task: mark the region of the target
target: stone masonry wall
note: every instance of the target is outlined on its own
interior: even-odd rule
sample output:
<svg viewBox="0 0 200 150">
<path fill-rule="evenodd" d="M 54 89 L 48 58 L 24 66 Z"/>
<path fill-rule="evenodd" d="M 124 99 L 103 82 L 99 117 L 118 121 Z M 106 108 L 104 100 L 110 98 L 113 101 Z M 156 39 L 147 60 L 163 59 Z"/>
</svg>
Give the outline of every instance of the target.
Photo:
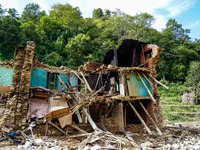
<svg viewBox="0 0 200 150">
<path fill-rule="evenodd" d="M 15 62 L 14 67 L 13 78 L 11 87 L 11 91 L 9 94 L 9 98 L 7 102 L 5 111 L 4 115 L 1 116 L 0 121 L 0 125 L 1 125 L 5 122 L 10 123 L 14 123 L 18 125 L 19 125 L 26 122 L 26 117 L 28 106 L 29 90 L 30 82 L 30 78 L 33 61 L 33 59 L 35 51 L 35 42 L 31 41 L 29 41 L 28 40 L 26 50 L 25 48 L 21 46 L 16 49 L 15 54 Z"/>
</svg>

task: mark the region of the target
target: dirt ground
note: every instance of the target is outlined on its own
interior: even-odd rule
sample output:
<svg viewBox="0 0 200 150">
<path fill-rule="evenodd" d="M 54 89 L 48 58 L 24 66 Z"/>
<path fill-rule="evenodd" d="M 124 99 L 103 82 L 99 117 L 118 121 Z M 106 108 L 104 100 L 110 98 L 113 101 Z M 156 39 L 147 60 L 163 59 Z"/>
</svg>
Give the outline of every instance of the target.
<svg viewBox="0 0 200 150">
<path fill-rule="evenodd" d="M 153 135 L 147 135 L 149 134 L 143 132 L 133 133 L 129 132 L 119 133 L 118 132 L 116 136 L 125 138 L 130 137 L 132 138 L 137 145 L 138 146 L 134 148 L 132 147 L 125 147 L 117 148 L 111 147 L 109 148 L 110 145 L 108 143 L 104 145 L 103 146 L 101 142 L 95 142 L 91 144 L 85 143 L 85 145 L 83 145 L 84 137 L 82 138 L 69 138 L 65 136 L 58 136 L 48 137 L 52 140 L 49 142 L 41 143 L 40 146 L 36 147 L 30 147 L 25 148 L 13 145 L 9 140 L 4 141 L 0 142 L 0 150 L 5 150 L 26 149 L 49 149 L 54 150 L 75 149 L 85 149 L 83 150 L 89 149 L 93 150 L 98 149 L 136 149 L 149 150 L 153 149 L 160 150 L 165 150 L 163 149 L 170 150 L 182 149 L 186 150 L 195 149 L 200 149 L 200 123 L 198 122 L 184 122 L 174 123 L 166 121 L 164 127 L 161 132 L 165 135 L 161 136 L 155 131 L 153 131 Z"/>
</svg>

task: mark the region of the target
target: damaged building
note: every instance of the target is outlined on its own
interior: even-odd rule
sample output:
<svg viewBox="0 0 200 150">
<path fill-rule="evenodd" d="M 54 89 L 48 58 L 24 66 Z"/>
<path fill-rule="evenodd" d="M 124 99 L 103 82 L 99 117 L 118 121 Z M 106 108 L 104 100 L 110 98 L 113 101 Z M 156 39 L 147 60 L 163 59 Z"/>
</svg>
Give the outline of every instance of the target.
<svg viewBox="0 0 200 150">
<path fill-rule="evenodd" d="M 83 126 L 89 125 L 95 130 L 99 129 L 111 131 L 117 130 L 122 132 L 141 125 L 150 135 L 152 130 L 148 127 L 152 124 L 161 135 L 160 128 L 163 120 L 162 113 L 159 103 L 160 98 L 157 89 L 157 83 L 165 87 L 164 85 L 155 79 L 156 75 L 156 69 L 161 48 L 159 46 L 128 39 L 123 41 L 119 47 L 106 53 L 102 63 L 87 62 L 76 71 L 63 66 L 59 67 L 53 67 L 39 62 L 35 54 L 35 43 L 31 41 L 27 41 L 27 47 L 20 46 L 16 48 L 13 60 L 0 62 L 0 109 L 1 115 L 0 120 L 1 126 L 8 124 L 14 124 L 20 127 L 34 120 L 42 120 L 45 125 L 45 132 L 48 133 L 48 126 L 50 125 L 58 129 L 63 134 L 67 134 L 64 129 L 69 126 L 81 132 L 85 133 Z M 58 120 L 59 124 L 54 123 Z"/>
</svg>

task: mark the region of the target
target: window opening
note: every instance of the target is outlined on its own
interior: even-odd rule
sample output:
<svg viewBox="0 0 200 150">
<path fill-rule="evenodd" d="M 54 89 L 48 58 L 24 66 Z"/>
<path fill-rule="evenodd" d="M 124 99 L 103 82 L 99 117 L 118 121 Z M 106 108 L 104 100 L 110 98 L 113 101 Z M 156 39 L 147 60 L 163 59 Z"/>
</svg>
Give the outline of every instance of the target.
<svg viewBox="0 0 200 150">
<path fill-rule="evenodd" d="M 47 88 L 50 89 L 58 89 L 58 76 L 56 76 L 60 74 L 58 73 L 52 73 L 48 72 L 47 77 Z"/>
<path fill-rule="evenodd" d="M 145 58 L 146 60 L 152 57 L 152 50 L 148 50 L 150 51 L 145 52 Z"/>
</svg>

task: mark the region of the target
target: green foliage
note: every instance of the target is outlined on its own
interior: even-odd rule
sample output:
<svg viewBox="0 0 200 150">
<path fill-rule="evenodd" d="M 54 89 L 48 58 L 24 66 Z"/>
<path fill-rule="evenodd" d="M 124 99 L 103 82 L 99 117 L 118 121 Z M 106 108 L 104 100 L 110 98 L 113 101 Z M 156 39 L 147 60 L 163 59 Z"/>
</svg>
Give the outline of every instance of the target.
<svg viewBox="0 0 200 150">
<path fill-rule="evenodd" d="M 103 12 L 101 8 L 96 8 L 98 9 L 94 9 L 93 12 L 93 18 L 98 19 L 102 18 L 104 16 Z M 107 12 L 108 14 L 110 13 L 108 12 Z"/>
<path fill-rule="evenodd" d="M 45 57 L 44 61 L 45 59 L 45 63 L 46 61 L 49 65 L 54 66 L 61 66 L 62 64 L 63 59 L 62 58 L 58 53 L 54 52 L 51 53 Z"/>
<path fill-rule="evenodd" d="M 195 94 L 196 100 L 195 99 L 195 104 L 199 104 L 200 102 L 198 99 L 199 92 L 200 80 L 200 62 L 194 61 L 190 63 L 190 67 L 188 71 L 188 76 L 186 78 L 186 83 L 190 86 L 192 86 L 192 88 Z"/>
<path fill-rule="evenodd" d="M 13 7 L 5 11 L 0 4 L 0 58 L 3 60 L 13 58 L 13 52 L 18 45 L 22 45 L 25 46 L 28 40 L 35 41 L 36 43 L 36 54 L 39 60 L 45 63 L 58 66 L 62 64 L 75 69 L 86 61 L 102 62 L 105 53 L 109 50 L 116 48 L 123 40 L 128 38 L 146 42 L 156 44 L 162 47 L 159 61 L 164 62 L 157 67 L 158 79 L 165 79 L 179 85 L 185 82 L 190 62 L 193 61 L 199 61 L 200 57 L 200 40 L 198 39 L 192 42 L 188 34 L 190 32 L 188 29 L 184 29 L 176 20 L 170 19 L 167 23 L 165 28 L 161 33 L 151 27 L 155 20 L 151 14 L 145 13 L 136 14 L 134 16 L 126 14 L 118 9 L 116 11 L 104 10 L 100 8 L 94 9 L 92 18 L 83 18 L 80 10 L 78 7 L 74 7 L 67 3 L 65 4 L 56 4 L 51 7 L 48 16 L 43 10 L 42 12 L 39 5 L 34 3 L 28 3 L 25 7 L 20 17 L 17 12 Z M 56 62 L 52 62 L 55 58 Z"/>
<path fill-rule="evenodd" d="M 40 9 L 41 9 L 39 5 L 34 3 L 30 3 L 26 5 L 23 12 L 22 13 L 22 19 L 24 22 L 29 21 L 33 21 L 35 24 L 38 20 L 39 22 L 39 20 L 41 17 L 46 15 L 46 12 L 44 11 L 41 12 Z"/>
<path fill-rule="evenodd" d="M 170 89 L 166 89 L 159 85 L 158 86 L 158 90 L 162 98 L 163 97 L 168 97 L 181 96 L 181 95 L 189 90 L 185 83 L 183 82 L 176 82 L 178 83 L 173 82 L 171 83 L 164 79 L 163 79 L 161 80 L 160 81 L 160 82 L 168 86 L 169 88 Z M 180 98 L 175 99 L 179 101 L 180 101 Z"/>
<path fill-rule="evenodd" d="M 89 36 L 81 33 L 82 34 L 79 34 L 70 40 L 68 44 L 67 44 L 65 48 L 68 58 L 68 65 L 70 68 L 77 69 L 77 67 L 81 65 L 86 61 L 93 58 L 89 55 L 87 54 L 93 53 L 94 48 L 93 43 Z"/>
</svg>

